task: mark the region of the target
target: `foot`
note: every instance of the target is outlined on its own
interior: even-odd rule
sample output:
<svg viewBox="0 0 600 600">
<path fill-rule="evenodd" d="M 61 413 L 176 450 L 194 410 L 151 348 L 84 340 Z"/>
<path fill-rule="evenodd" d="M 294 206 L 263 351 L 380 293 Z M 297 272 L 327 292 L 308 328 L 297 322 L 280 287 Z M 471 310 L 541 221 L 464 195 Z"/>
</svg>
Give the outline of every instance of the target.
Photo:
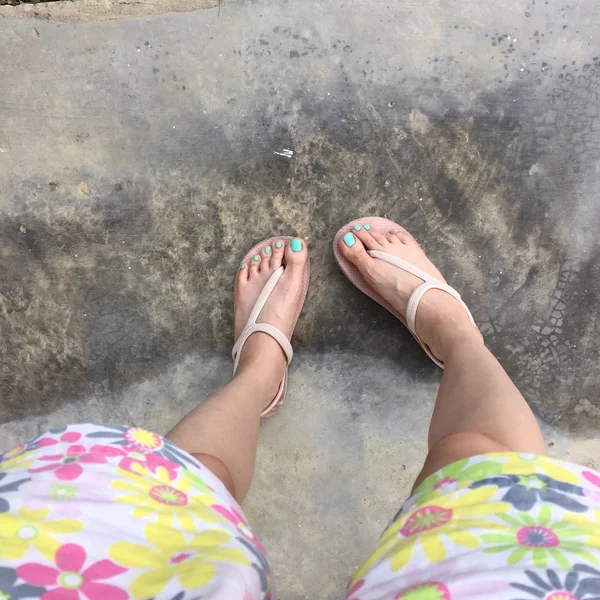
<svg viewBox="0 0 600 600">
<path fill-rule="evenodd" d="M 421 279 L 401 269 L 370 256 L 366 250 L 375 250 L 382 251 L 403 259 L 439 280 L 445 282 L 443 276 L 427 257 L 415 239 L 405 230 L 395 230 L 384 233 L 362 228 L 357 231 L 353 228 L 349 236 L 340 236 L 339 243 L 341 254 L 355 265 L 370 286 L 375 290 L 405 318 L 408 301 L 415 288 L 422 283 Z M 473 325 L 463 307 L 451 296 L 445 292 L 436 289 L 426 292 L 419 304 L 416 320 L 417 335 L 442 362 L 452 342 L 467 337 L 482 340 L 481 334 Z"/>
<path fill-rule="evenodd" d="M 306 242 L 296 238 L 293 242 L 285 241 L 275 242 L 238 269 L 235 303 L 234 337 L 238 339 L 247 323 L 251 312 L 260 294 L 270 277 L 283 264 L 285 269 L 258 318 L 257 323 L 268 323 L 276 327 L 290 339 L 293 331 L 293 321 L 302 293 L 304 268 L 308 257 Z M 250 336 L 243 348 L 238 369 L 238 373 L 250 368 L 274 389 L 270 399 L 272 400 L 284 375 L 287 364 L 285 355 L 279 344 L 269 335 L 258 332 Z"/>
</svg>

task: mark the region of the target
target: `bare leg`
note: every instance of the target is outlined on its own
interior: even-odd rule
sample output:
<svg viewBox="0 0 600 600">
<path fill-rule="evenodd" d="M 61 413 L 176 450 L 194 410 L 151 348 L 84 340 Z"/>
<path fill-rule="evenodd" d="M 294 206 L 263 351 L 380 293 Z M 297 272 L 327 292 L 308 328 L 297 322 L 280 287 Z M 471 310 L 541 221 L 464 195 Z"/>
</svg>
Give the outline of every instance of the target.
<svg viewBox="0 0 600 600">
<path fill-rule="evenodd" d="M 537 422 L 526 402 L 496 359 L 484 345 L 480 333 L 473 327 L 461 306 L 450 295 L 438 290 L 431 290 L 425 294 L 418 308 L 416 327 L 419 335 L 444 364 L 445 368 L 429 431 L 429 453 L 415 486 L 426 477 L 444 466 L 460 459 L 487 452 L 510 451 L 545 453 L 546 447 Z M 356 242 L 349 247 L 340 239 L 340 247 L 343 254 L 357 266 L 367 281 L 403 315 L 410 295 L 421 280 L 395 267 L 370 257 L 365 250 L 381 250 L 402 258 L 443 281 L 443 277 L 411 236 L 403 232 L 384 234 L 364 230 L 353 232 Z"/>
<path fill-rule="evenodd" d="M 249 489 L 254 470 L 261 412 L 274 398 L 286 368 L 286 359 L 279 345 L 269 336 L 260 332 L 252 335 L 244 347 L 237 373 L 231 382 L 194 409 L 166 435 L 169 439 L 196 457 L 220 478 L 238 502 L 242 502 Z M 307 257 L 306 243 L 302 242 L 302 250 L 295 252 L 289 246 L 273 247 L 270 253 L 263 252 L 260 260 L 239 271 L 236 304 L 235 337 L 239 336 L 262 289 L 271 275 L 282 263 L 286 264 L 286 268 L 257 321 L 272 323 L 291 338 L 291 326 L 302 287 L 302 276 Z"/>
</svg>

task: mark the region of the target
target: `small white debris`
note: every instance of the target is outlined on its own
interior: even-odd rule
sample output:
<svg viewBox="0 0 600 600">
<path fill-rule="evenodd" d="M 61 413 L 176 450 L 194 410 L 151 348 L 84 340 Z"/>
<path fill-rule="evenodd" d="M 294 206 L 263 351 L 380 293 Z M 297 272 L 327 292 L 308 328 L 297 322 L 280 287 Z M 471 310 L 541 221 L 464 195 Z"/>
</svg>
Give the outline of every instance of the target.
<svg viewBox="0 0 600 600">
<path fill-rule="evenodd" d="M 3 147 L 0 147 L 0 153 L 4 153 L 8 152 L 8 149 Z"/>
<path fill-rule="evenodd" d="M 280 152 L 278 151 L 274 151 L 274 154 L 288 158 L 290 158 L 292 157 L 294 153 L 292 150 L 288 149 L 284 149 Z"/>
</svg>

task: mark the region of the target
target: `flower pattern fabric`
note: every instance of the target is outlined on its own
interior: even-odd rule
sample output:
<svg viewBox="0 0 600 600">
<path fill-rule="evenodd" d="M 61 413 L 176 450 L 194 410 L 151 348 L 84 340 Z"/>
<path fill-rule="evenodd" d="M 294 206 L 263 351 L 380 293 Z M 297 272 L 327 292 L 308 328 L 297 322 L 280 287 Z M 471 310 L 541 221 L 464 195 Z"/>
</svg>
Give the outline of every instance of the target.
<svg viewBox="0 0 600 600">
<path fill-rule="evenodd" d="M 381 537 L 375 551 L 356 572 L 350 584 L 345 600 L 464 600 L 490 598 L 497 600 L 600 600 L 600 475 L 577 465 L 531 454 L 497 453 L 468 458 L 449 465 L 427 478 L 406 502 Z"/>
<path fill-rule="evenodd" d="M 218 478 L 199 462 L 166 439 L 142 428 L 116 425 L 76 425 L 53 429 L 0 455 L 0 600 L 40 599 L 45 600 L 276 600 L 272 572 L 267 554 L 241 509 Z M 381 537 L 377 548 L 355 574 L 347 589 L 347 600 L 600 600 L 600 474 L 576 465 L 530 454 L 506 453 L 470 457 L 447 466 L 425 480 L 408 499 Z"/>
<path fill-rule="evenodd" d="M 75 425 L 48 431 L 28 442 L 0 455 L 0 600 L 40 599 L 45 600 L 164 600 L 273 600 L 274 596 L 270 562 L 265 551 L 253 532 L 240 507 L 217 477 L 192 457 L 161 436 L 138 427 L 86 425 Z"/>
</svg>

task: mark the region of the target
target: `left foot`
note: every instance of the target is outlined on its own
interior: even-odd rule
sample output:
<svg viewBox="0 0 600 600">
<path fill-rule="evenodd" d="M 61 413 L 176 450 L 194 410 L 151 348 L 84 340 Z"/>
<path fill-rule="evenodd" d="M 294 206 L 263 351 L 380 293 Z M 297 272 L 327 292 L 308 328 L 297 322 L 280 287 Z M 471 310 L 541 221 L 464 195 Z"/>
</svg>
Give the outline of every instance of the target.
<svg viewBox="0 0 600 600">
<path fill-rule="evenodd" d="M 275 242 L 239 269 L 237 277 L 236 295 L 234 299 L 235 310 L 234 337 L 238 339 L 246 325 L 251 312 L 262 290 L 271 276 L 283 264 L 286 268 L 257 319 L 257 323 L 268 323 L 276 327 L 290 339 L 293 331 L 293 322 L 302 290 L 304 269 L 308 256 L 306 242 L 299 239 Z M 257 373 L 263 374 L 279 386 L 286 367 L 286 357 L 278 343 L 268 334 L 257 332 L 249 337 L 243 348 L 238 369 L 243 369 L 249 366 L 257 368 Z"/>
</svg>

